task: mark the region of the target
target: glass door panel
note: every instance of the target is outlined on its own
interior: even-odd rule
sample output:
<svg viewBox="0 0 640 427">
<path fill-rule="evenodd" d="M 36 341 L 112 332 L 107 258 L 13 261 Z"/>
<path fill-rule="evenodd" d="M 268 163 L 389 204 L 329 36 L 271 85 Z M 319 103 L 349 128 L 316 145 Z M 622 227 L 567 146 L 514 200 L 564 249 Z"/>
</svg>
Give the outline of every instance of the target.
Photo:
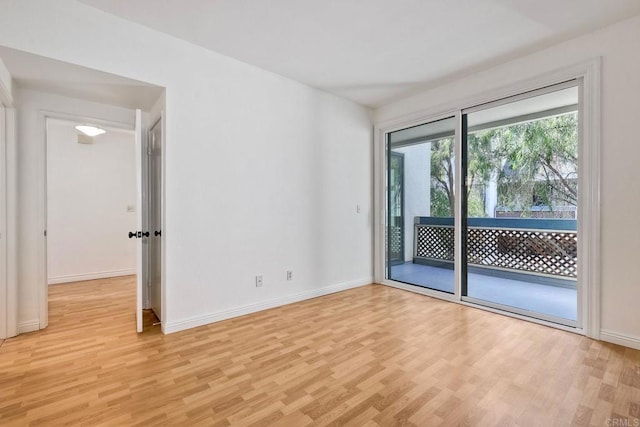
<svg viewBox="0 0 640 427">
<path fill-rule="evenodd" d="M 454 293 L 454 269 L 455 155 L 454 143 L 455 119 L 451 117 L 390 133 L 387 142 L 387 202 L 387 278 L 393 280 L 449 293 Z"/>
<path fill-rule="evenodd" d="M 396 265 L 404 263 L 404 195 L 404 154 L 397 152 L 390 153 L 389 178 L 389 198 L 390 202 L 389 217 L 389 261 L 391 265 Z"/>
<path fill-rule="evenodd" d="M 577 240 L 578 185 L 579 91 L 577 86 L 562 85 L 556 90 L 546 90 L 544 94 L 491 105 L 463 115 L 463 158 L 465 182 L 463 233 L 463 258 L 462 297 L 481 304 L 573 326 L 577 323 Z"/>
</svg>

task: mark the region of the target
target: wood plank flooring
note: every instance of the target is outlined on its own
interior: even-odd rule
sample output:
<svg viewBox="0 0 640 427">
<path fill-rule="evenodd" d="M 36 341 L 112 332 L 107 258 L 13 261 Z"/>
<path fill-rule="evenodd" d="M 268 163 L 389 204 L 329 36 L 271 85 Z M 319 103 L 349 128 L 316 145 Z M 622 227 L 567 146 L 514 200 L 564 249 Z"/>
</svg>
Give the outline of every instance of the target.
<svg viewBox="0 0 640 427">
<path fill-rule="evenodd" d="M 50 328 L 6 340 L 0 348 L 0 425 L 147 425 L 268 426 L 345 425 L 361 426 L 500 425 L 545 426 L 561 425 L 640 426 L 640 351 L 586 339 L 581 336 L 383 286 L 372 285 L 165 336 L 154 326 L 141 335 L 135 332 L 135 285 L 132 277 L 50 286 Z"/>
</svg>

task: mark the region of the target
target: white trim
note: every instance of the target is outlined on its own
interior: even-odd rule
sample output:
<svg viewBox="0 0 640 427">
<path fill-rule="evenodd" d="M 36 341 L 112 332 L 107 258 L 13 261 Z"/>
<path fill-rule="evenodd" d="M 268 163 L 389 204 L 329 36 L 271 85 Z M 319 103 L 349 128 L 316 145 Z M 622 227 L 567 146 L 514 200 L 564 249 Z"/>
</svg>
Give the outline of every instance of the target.
<svg viewBox="0 0 640 427">
<path fill-rule="evenodd" d="M 161 260 L 161 264 L 160 268 L 161 272 L 160 288 L 161 296 L 161 320 L 160 318 L 162 332 L 165 333 L 164 321 L 167 317 L 166 312 L 166 243 L 165 214 L 165 195 L 166 145 L 166 139 L 165 135 L 166 131 L 165 111 L 164 108 L 160 111 L 160 117 L 157 119 L 160 121 L 161 129 L 161 174 L 160 178 L 161 194 L 161 220 L 160 224 L 161 234 L 161 252 L 160 256 Z"/>
<path fill-rule="evenodd" d="M 8 291 L 7 282 L 7 254 L 8 250 L 7 243 L 7 196 L 6 192 L 7 188 L 6 184 L 7 180 L 6 137 L 6 121 L 5 106 L 0 101 L 0 299 L 2 302 L 2 307 L 0 307 L 0 339 L 8 337 L 7 325 L 8 323 L 8 315 L 7 311 L 8 307 L 7 300 Z"/>
<path fill-rule="evenodd" d="M 261 302 L 202 315 L 164 324 L 163 333 L 168 334 L 233 318 L 269 309 L 314 298 L 327 295 L 334 293 L 372 284 L 372 278 L 368 277 L 352 281 L 282 297 L 268 300 Z"/>
<path fill-rule="evenodd" d="M 587 336 L 594 339 L 600 339 L 601 317 L 601 257 L 600 253 L 601 235 L 601 105 L 601 57 L 586 64 L 582 74 L 582 106 L 581 113 L 583 117 L 582 124 L 581 159 L 579 178 L 582 189 L 578 194 L 584 198 L 579 203 L 579 230 L 580 236 L 578 249 L 582 251 L 582 263 L 579 267 L 579 277 L 581 281 L 581 291 L 585 294 L 581 299 L 582 306 L 580 311 L 582 324 Z"/>
<path fill-rule="evenodd" d="M 385 173 L 386 169 L 385 162 L 385 149 L 386 143 L 384 130 L 374 127 L 373 136 L 374 140 L 373 155 L 374 159 L 373 170 L 373 184 L 374 189 L 373 200 L 373 265 L 374 281 L 378 283 L 383 283 L 385 276 L 385 265 L 386 265 L 384 244 L 385 240 L 386 218 L 385 220 L 386 204 L 385 202 L 387 194 Z"/>
<path fill-rule="evenodd" d="M 135 154 L 136 176 L 136 230 L 143 230 L 146 225 L 145 219 L 145 215 L 148 209 L 143 186 L 143 175 L 145 170 L 147 155 L 142 153 L 145 149 L 142 118 L 142 113 L 140 109 L 135 109 Z M 143 311 L 146 293 L 146 281 L 147 277 L 145 268 L 146 264 L 146 245 L 142 239 L 136 239 L 136 270 L 138 274 L 136 278 L 136 332 L 143 332 Z"/>
<path fill-rule="evenodd" d="M 39 111 L 38 116 L 39 123 L 37 127 L 38 133 L 36 140 L 38 145 L 42 144 L 40 150 L 37 150 L 38 156 L 37 162 L 38 168 L 38 194 L 37 207 L 39 226 L 37 232 L 39 241 L 37 245 L 37 256 L 38 262 L 37 266 L 38 288 L 38 312 L 41 330 L 48 326 L 48 305 L 47 240 L 45 233 L 47 226 L 47 130 L 47 114 L 43 111 Z"/>
<path fill-rule="evenodd" d="M 600 83 L 601 57 L 545 73 L 539 76 L 465 98 L 456 100 L 410 114 L 376 123 L 374 127 L 374 221 L 375 226 L 374 249 L 374 269 L 376 282 L 416 292 L 413 286 L 405 287 L 385 278 L 385 238 L 386 220 L 385 216 L 386 182 L 385 178 L 386 133 L 430 122 L 439 118 L 456 115 L 463 110 L 491 102 L 537 90 L 576 79 L 582 81 L 582 132 L 580 160 L 580 197 L 579 240 L 580 278 L 582 290 L 578 310 L 580 316 L 577 331 L 583 331 L 589 338 L 599 339 L 600 324 L 600 195 L 601 167 L 600 163 L 601 141 Z M 424 294 L 464 304 L 458 294 L 445 297 L 420 291 Z M 554 323 L 536 322 L 564 329 Z M 459 213 L 459 204 L 456 202 L 456 218 Z M 457 188 L 464 184 L 458 181 Z M 460 283 L 455 283 L 457 292 Z M 455 171 L 459 181 L 459 171 Z M 533 320 L 522 316 L 524 320 Z"/>
<path fill-rule="evenodd" d="M 31 332 L 37 331 L 42 328 L 40 328 L 40 323 L 39 319 L 32 319 L 32 320 L 20 322 L 18 326 L 18 334 L 28 333 Z"/>
<path fill-rule="evenodd" d="M 7 119 L 6 158 L 6 183 L 7 211 L 6 215 L 7 251 L 7 297 L 6 302 L 7 306 L 6 310 L 7 316 L 7 336 L 10 337 L 18 335 L 18 284 L 17 274 L 18 268 L 17 253 L 17 214 L 18 210 L 17 191 L 17 148 L 16 127 L 17 125 L 15 108 L 6 108 L 5 111 Z"/>
<path fill-rule="evenodd" d="M 0 128 L 0 169 L 2 173 L 0 177 L 0 273 L 0 335 L 0 339 L 12 337 L 18 334 L 17 279 L 17 247 L 16 234 L 17 230 L 16 221 L 17 204 L 16 193 L 17 184 L 16 177 L 17 164 L 16 155 L 16 120 L 15 109 L 11 106 L 13 102 L 11 94 L 6 87 L 0 83 L 0 106 L 2 107 L 1 120 L 3 124 Z"/>
<path fill-rule="evenodd" d="M 601 341 L 604 341 L 634 349 L 640 350 L 640 337 L 622 334 L 607 330 L 603 329 L 599 333 Z"/>
<path fill-rule="evenodd" d="M 122 131 L 126 131 L 133 134 L 134 130 L 134 126 L 132 124 L 118 121 L 108 120 L 87 116 L 83 116 L 50 110 L 39 110 L 47 119 L 53 119 L 74 122 L 87 122 L 109 129 L 116 129 Z"/>
<path fill-rule="evenodd" d="M 102 272 L 86 273 L 74 275 L 60 276 L 56 277 L 52 277 L 47 280 L 49 285 L 74 282 L 85 281 L 109 278 L 124 276 L 136 275 L 136 268 L 131 269 L 108 271 Z"/>
</svg>

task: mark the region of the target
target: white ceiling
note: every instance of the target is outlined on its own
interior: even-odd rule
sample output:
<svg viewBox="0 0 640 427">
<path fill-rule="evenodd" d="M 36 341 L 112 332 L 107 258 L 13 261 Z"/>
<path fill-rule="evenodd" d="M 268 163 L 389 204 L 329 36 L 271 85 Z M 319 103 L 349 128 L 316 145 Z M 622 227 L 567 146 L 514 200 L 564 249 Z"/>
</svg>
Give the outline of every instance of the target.
<svg viewBox="0 0 640 427">
<path fill-rule="evenodd" d="M 308 0 L 78 0 L 85 4 L 202 46 L 206 48 L 373 107 L 405 95 L 531 52 L 611 23 L 640 13 L 640 0 Z"/>
<path fill-rule="evenodd" d="M 0 56 L 16 83 L 20 87 L 112 105 L 133 109 L 137 108 L 149 110 L 158 99 L 164 89 L 154 85 L 99 71 L 55 60 L 0 46 Z"/>
</svg>

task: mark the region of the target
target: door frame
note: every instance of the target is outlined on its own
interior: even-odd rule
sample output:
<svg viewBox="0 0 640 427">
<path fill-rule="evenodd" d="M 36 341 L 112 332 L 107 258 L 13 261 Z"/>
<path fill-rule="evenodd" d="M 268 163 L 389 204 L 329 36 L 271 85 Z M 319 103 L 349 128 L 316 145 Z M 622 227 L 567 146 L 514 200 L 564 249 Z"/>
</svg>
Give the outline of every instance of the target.
<svg viewBox="0 0 640 427">
<path fill-rule="evenodd" d="M 374 279 L 378 283 L 442 299 L 565 330 L 582 334 L 595 339 L 600 339 L 600 203 L 601 173 L 600 157 L 601 147 L 601 58 L 597 57 L 571 66 L 541 74 L 534 78 L 523 80 L 469 97 L 453 101 L 439 106 L 375 124 L 374 129 L 374 234 Z M 582 324 L 577 328 L 567 327 L 543 320 L 502 311 L 460 300 L 461 271 L 461 210 L 460 197 L 456 197 L 456 259 L 455 294 L 451 295 L 386 279 L 386 208 L 387 204 L 386 169 L 386 155 L 387 133 L 452 116 L 456 116 L 456 193 L 461 194 L 461 116 L 463 110 L 501 99 L 519 95 L 545 87 L 565 82 L 573 79 L 582 80 L 580 105 L 581 117 L 580 131 L 581 149 L 579 163 L 581 181 L 579 186 L 581 206 L 578 219 L 580 240 L 579 247 L 579 275 L 581 283 L 578 290 L 578 309 L 582 314 Z"/>
<path fill-rule="evenodd" d="M 159 318 L 161 329 L 164 333 L 164 325 L 166 322 L 162 320 L 166 318 L 165 311 L 166 307 L 165 302 L 165 245 L 164 243 L 166 236 L 164 224 L 165 218 L 165 115 L 164 110 L 162 110 L 149 127 L 147 133 L 146 143 L 149 144 L 151 139 L 151 133 L 156 126 L 160 125 L 160 148 L 161 152 L 160 165 L 160 227 L 162 235 L 160 237 L 160 312 L 162 318 Z M 150 167 L 149 156 L 147 156 L 147 176 L 147 183 L 150 187 L 151 168 Z M 148 307 L 151 308 L 151 299 L 150 292 L 148 289 L 147 293 Z M 152 277 L 150 272 L 151 264 L 147 262 L 147 278 Z M 146 213 L 151 214 L 151 209 L 148 209 Z M 149 194 L 148 201 L 149 205 L 151 199 Z M 149 230 L 150 234 L 153 231 Z"/>
<path fill-rule="evenodd" d="M 588 185 L 588 177 L 582 176 L 584 144 L 582 137 L 582 132 L 584 116 L 582 109 L 583 84 L 582 79 L 572 79 L 562 83 L 547 86 L 511 97 L 503 98 L 474 107 L 461 110 L 461 153 L 460 182 L 466 182 L 467 178 L 469 158 L 468 147 L 468 132 L 467 119 L 470 114 L 492 108 L 542 96 L 564 89 L 573 88 L 578 89 L 578 100 L 577 113 L 579 118 L 578 127 L 578 173 L 579 186 Z M 460 246 L 461 250 L 460 263 L 460 273 L 461 279 L 460 300 L 474 304 L 483 305 L 496 309 L 532 317 L 545 321 L 578 329 L 582 328 L 583 306 L 580 302 L 582 298 L 583 286 L 577 286 L 576 304 L 577 314 L 576 320 L 570 320 L 539 312 L 535 312 L 535 316 L 529 314 L 525 309 L 505 305 L 498 302 L 476 298 L 468 295 L 469 265 L 467 254 L 468 248 L 467 236 L 469 232 L 468 222 L 469 218 L 467 199 L 469 188 L 464 184 L 460 190 L 460 198 L 462 205 L 460 212 L 462 226 L 460 230 L 461 235 Z M 582 256 L 583 238 L 580 234 L 584 228 L 581 223 L 582 218 L 581 214 L 583 210 L 578 205 L 577 209 L 578 213 L 577 221 L 578 225 L 578 261 Z M 579 194 L 579 204 L 581 205 L 585 195 Z M 581 275 L 577 283 L 582 283 Z"/>
<path fill-rule="evenodd" d="M 46 235 L 48 214 L 47 205 L 47 186 L 48 182 L 47 161 L 48 154 L 47 151 L 48 144 L 47 137 L 47 119 L 53 119 L 82 122 L 89 122 L 101 126 L 126 130 L 134 132 L 134 125 L 127 123 L 71 114 L 63 112 L 47 110 L 40 110 L 38 114 L 38 121 L 40 122 L 38 139 L 42 145 L 42 149 L 39 150 L 38 167 L 39 174 L 38 179 L 38 204 L 37 209 L 39 221 L 39 239 L 37 259 L 38 259 L 37 267 L 38 287 L 39 329 L 45 329 L 48 325 L 48 286 L 47 264 L 48 258 L 47 251 L 48 247 Z M 136 274 L 142 274 L 139 270 Z"/>
<path fill-rule="evenodd" d="M 3 126 L 0 126 L 0 168 L 3 172 L 0 176 L 0 273 L 0 324 L 0 340 L 18 335 L 17 264 L 17 184 L 16 175 L 17 169 L 16 146 L 16 116 L 11 91 L 0 80 L 0 103 Z"/>
</svg>

